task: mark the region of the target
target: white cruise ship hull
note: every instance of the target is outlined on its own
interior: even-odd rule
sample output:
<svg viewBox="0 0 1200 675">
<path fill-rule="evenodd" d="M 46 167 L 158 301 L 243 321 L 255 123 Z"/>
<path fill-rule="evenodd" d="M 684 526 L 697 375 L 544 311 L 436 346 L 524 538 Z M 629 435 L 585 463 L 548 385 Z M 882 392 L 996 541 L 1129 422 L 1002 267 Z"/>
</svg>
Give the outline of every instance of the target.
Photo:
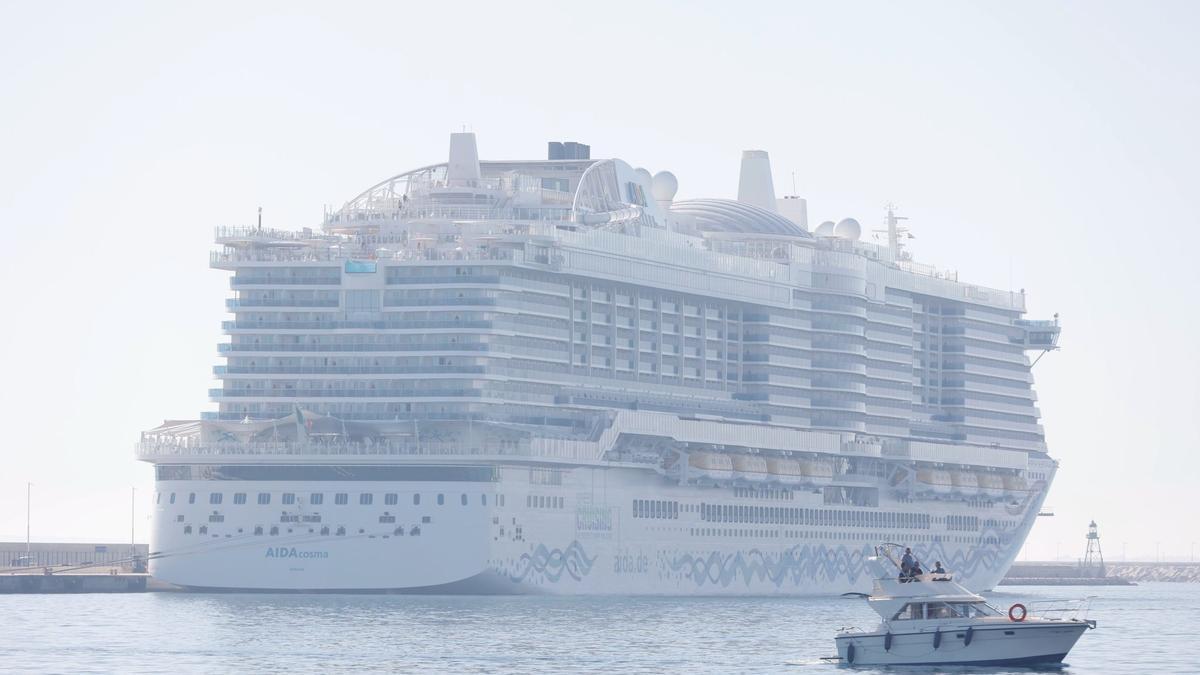
<svg viewBox="0 0 1200 675">
<path fill-rule="evenodd" d="M 822 492 L 784 487 L 680 485 L 645 469 L 580 467 L 561 470 L 561 485 L 531 484 L 543 469 L 514 465 L 495 468 L 497 479 L 484 482 L 444 481 L 250 481 L 160 480 L 150 570 L 157 579 L 192 589 L 254 591 L 715 595 L 815 595 L 870 591 L 871 579 L 864 562 L 878 540 L 909 542 L 922 560 L 942 560 L 971 589 L 989 589 L 997 584 L 1015 557 L 1041 501 L 1030 498 L 1015 517 L 999 508 L 995 522 L 1006 530 L 983 529 L 965 536 L 916 527 L 876 527 L 905 513 L 928 515 L 933 522 L 979 509 L 957 500 L 883 501 L 876 509 L 824 505 Z M 319 493 L 321 505 L 308 503 Z"/>
</svg>

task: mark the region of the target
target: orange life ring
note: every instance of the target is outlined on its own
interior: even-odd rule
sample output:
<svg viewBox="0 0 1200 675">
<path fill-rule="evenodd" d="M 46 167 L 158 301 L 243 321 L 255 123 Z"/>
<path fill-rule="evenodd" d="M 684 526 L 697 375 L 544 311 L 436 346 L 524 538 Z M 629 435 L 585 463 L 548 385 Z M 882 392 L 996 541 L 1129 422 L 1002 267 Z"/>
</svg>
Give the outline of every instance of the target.
<svg viewBox="0 0 1200 675">
<path fill-rule="evenodd" d="M 1027 616 L 1027 609 L 1023 604 L 1017 603 L 1011 606 L 1008 613 L 1009 620 L 1016 622 L 1021 622 L 1025 620 Z M 1019 617 L 1017 613 L 1019 609 Z"/>
</svg>

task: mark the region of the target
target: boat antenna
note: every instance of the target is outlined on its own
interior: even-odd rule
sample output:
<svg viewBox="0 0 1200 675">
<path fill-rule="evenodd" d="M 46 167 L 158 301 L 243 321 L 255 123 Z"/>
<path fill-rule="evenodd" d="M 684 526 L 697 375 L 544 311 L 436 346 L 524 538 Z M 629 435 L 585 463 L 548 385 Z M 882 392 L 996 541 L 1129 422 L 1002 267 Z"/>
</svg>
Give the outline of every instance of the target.
<svg viewBox="0 0 1200 675">
<path fill-rule="evenodd" d="M 260 231 L 262 228 L 262 208 L 260 205 L 257 210 L 258 212 L 258 219 L 257 226 Z"/>
</svg>

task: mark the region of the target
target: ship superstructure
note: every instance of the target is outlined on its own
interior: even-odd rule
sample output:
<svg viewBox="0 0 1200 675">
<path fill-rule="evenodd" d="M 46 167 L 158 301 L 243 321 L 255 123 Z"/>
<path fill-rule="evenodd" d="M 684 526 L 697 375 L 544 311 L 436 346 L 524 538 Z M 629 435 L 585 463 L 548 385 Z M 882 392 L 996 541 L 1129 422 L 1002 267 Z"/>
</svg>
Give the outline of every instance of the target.
<svg viewBox="0 0 1200 675">
<path fill-rule="evenodd" d="M 587 145 L 551 143 L 547 160 L 480 161 L 473 133 L 452 134 L 448 161 L 386 179 L 325 216 L 321 229 L 219 228 L 211 265 L 232 272 L 218 387 L 210 392 L 219 409 L 197 421 L 171 421 L 142 435 L 138 456 L 156 464 L 158 486 L 151 571 L 164 580 L 194 588 L 599 593 L 820 593 L 870 589 L 863 562 L 880 539 L 910 543 L 923 560 L 941 559 L 970 589 L 989 589 L 1004 575 L 1030 529 L 1056 469 L 1046 450 L 1027 353 L 1056 347 L 1058 321 L 1024 321 L 1024 294 L 973 286 L 912 261 L 899 244 L 897 217 L 889 210 L 887 246 L 860 241 L 861 227 L 850 217 L 809 230 L 804 199 L 775 199 L 766 152 L 745 153 L 738 199 L 675 200 L 676 177 L 634 168 L 619 159 L 592 159 Z"/>
</svg>

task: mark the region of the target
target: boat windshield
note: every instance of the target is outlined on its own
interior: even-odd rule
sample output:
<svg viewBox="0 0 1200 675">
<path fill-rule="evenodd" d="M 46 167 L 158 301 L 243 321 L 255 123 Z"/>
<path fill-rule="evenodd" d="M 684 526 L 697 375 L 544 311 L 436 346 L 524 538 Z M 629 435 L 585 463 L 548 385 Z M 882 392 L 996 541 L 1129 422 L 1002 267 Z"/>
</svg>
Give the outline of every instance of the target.
<svg viewBox="0 0 1200 675">
<path fill-rule="evenodd" d="M 998 611 L 983 602 L 929 602 L 907 603 L 891 620 L 947 619 L 954 618 L 973 618 L 999 615 Z"/>
</svg>

